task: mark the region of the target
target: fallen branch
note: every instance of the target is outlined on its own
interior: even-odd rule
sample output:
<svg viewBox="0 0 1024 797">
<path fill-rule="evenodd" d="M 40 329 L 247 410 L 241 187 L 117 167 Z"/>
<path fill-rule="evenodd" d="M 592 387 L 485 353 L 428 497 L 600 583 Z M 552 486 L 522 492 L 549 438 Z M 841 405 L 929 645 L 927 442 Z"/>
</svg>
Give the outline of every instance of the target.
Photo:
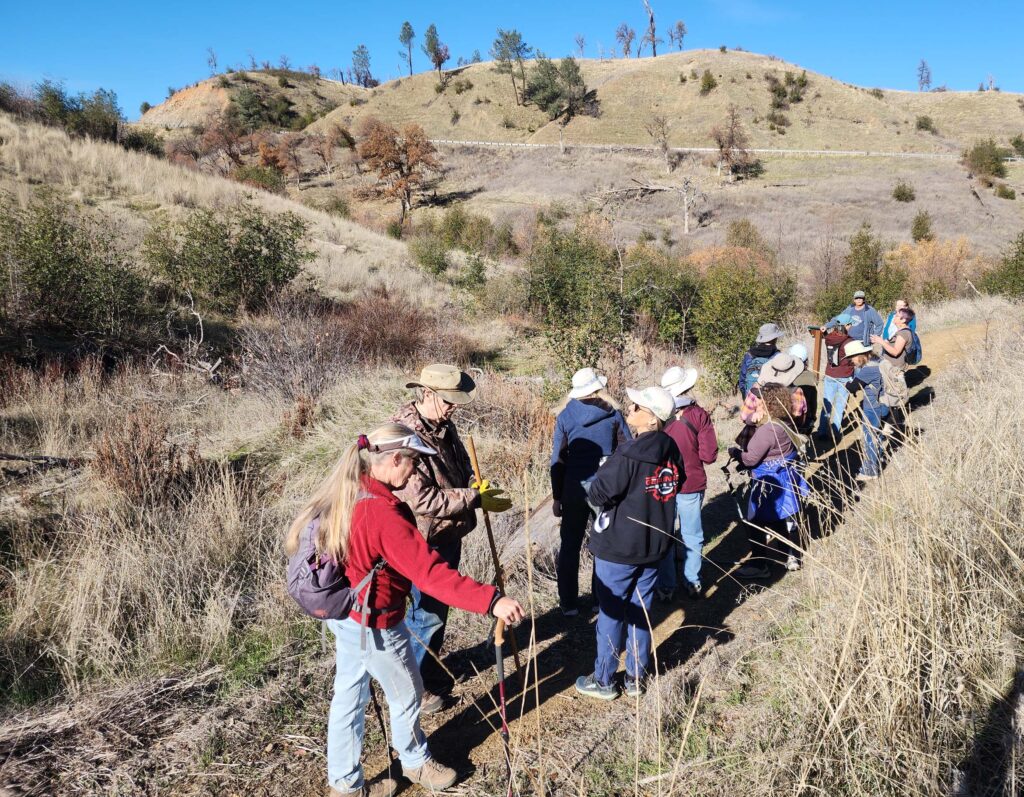
<svg viewBox="0 0 1024 797">
<path fill-rule="evenodd" d="M 44 455 L 26 455 L 12 454 L 0 452 L 0 460 L 11 461 L 17 461 L 29 463 L 38 468 L 50 468 L 54 467 L 73 468 L 81 467 L 85 461 L 81 458 L 67 458 Z"/>
</svg>

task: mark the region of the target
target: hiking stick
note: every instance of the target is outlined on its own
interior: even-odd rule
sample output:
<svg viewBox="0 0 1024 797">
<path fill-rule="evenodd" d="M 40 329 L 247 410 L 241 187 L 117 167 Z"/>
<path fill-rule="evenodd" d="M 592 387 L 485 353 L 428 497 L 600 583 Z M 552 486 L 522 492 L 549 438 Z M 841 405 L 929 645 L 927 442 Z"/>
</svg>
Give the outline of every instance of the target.
<svg viewBox="0 0 1024 797">
<path fill-rule="evenodd" d="M 506 765 L 507 785 L 507 796 L 511 797 L 512 790 L 511 754 L 509 744 L 509 731 L 507 723 L 505 688 L 504 660 L 502 648 L 504 639 L 505 622 L 498 618 L 494 630 L 494 641 L 499 693 L 499 706 L 501 722 L 501 735 Z"/>
<path fill-rule="evenodd" d="M 385 725 L 381 708 L 376 693 L 374 686 L 371 682 L 369 685 L 371 699 L 374 711 L 378 720 L 388 753 L 388 773 L 389 779 L 393 775 L 392 770 L 395 760 L 394 751 L 390 743 L 386 725 Z"/>
<path fill-rule="evenodd" d="M 488 512 L 486 510 L 482 510 L 487 537 L 495 572 L 495 583 L 501 593 L 505 595 L 504 575 L 500 563 Z M 467 445 L 475 478 L 478 483 L 482 484 L 483 480 L 473 438 L 468 435 Z M 517 641 L 513 632 L 510 637 L 517 674 L 519 678 L 521 686 L 525 686 L 523 679 Z"/>
</svg>

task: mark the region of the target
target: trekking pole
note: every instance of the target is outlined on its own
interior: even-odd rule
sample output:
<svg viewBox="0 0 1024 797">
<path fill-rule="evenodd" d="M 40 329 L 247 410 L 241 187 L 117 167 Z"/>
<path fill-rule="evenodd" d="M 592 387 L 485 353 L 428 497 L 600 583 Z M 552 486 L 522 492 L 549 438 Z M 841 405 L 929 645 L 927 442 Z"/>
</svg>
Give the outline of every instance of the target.
<svg viewBox="0 0 1024 797">
<path fill-rule="evenodd" d="M 501 592 L 505 595 L 504 575 L 500 563 L 488 512 L 483 509 L 483 517 L 490 551 L 495 571 L 495 584 Z M 467 446 L 476 481 L 481 485 L 483 481 L 473 438 L 470 435 L 467 439 Z M 520 684 L 524 685 L 517 642 L 513 632 L 510 637 L 517 674 L 520 680 Z"/>
<path fill-rule="evenodd" d="M 506 765 L 507 785 L 507 797 L 512 797 L 512 782 L 511 759 L 509 740 L 509 729 L 507 723 L 506 703 L 504 683 L 505 684 L 503 648 L 505 625 L 503 620 L 497 619 L 494 630 L 494 641 L 499 694 L 499 709 L 501 721 L 501 735 Z"/>
<path fill-rule="evenodd" d="M 375 714 L 379 723 L 388 753 L 388 774 L 389 778 L 393 776 L 393 766 L 395 762 L 394 751 L 390 743 L 386 725 L 385 725 L 381 708 L 372 682 L 369 686 L 370 690 L 371 700 Z"/>
</svg>

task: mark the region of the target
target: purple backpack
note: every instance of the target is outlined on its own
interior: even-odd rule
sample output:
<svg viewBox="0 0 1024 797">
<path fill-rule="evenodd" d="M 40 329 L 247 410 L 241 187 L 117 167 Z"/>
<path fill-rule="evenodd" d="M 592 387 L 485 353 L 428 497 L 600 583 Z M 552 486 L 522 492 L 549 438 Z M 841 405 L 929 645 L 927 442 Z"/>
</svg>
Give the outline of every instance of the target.
<svg viewBox="0 0 1024 797">
<path fill-rule="evenodd" d="M 289 559 L 287 569 L 287 588 L 290 595 L 307 615 L 319 620 L 344 619 L 353 611 L 362 613 L 365 622 L 368 612 L 364 612 L 359 597 L 360 593 L 370 585 L 374 577 L 387 563 L 382 559 L 377 562 L 368 574 L 353 588 L 345 573 L 345 567 L 328 557 L 317 555 L 316 542 L 320 521 L 317 516 L 300 532 L 298 549 Z"/>
</svg>

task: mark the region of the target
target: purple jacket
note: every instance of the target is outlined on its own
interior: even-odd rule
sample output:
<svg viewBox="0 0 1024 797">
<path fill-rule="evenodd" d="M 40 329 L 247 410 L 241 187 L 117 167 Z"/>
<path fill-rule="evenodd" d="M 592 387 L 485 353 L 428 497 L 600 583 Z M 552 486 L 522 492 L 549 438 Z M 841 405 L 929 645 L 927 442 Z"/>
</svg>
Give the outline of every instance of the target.
<svg viewBox="0 0 1024 797">
<path fill-rule="evenodd" d="M 716 461 L 718 450 L 718 445 L 715 430 L 708 413 L 697 404 L 690 404 L 677 413 L 676 419 L 669 422 L 663 431 L 675 441 L 682 457 L 684 468 L 684 480 L 679 489 L 679 493 L 688 494 L 705 491 L 707 486 L 707 478 L 704 467 Z M 682 419 L 688 421 L 692 429 Z"/>
</svg>

